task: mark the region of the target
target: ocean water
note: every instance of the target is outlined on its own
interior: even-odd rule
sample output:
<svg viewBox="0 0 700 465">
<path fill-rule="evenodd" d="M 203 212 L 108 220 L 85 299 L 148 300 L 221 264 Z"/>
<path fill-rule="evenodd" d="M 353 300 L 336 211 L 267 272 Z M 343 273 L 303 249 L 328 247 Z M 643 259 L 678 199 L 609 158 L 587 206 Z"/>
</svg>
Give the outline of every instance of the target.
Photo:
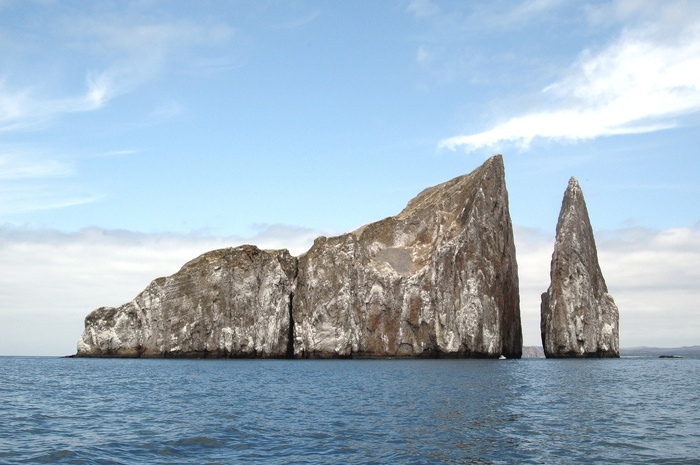
<svg viewBox="0 0 700 465">
<path fill-rule="evenodd" d="M 376 464 L 572 463 L 700 463 L 700 359 L 528 360 L 347 360 L 338 361 L 73 359 L 30 357 L 0 357 L 0 464 L 50 463 L 55 464 L 334 464 L 349 463 Z"/>
</svg>

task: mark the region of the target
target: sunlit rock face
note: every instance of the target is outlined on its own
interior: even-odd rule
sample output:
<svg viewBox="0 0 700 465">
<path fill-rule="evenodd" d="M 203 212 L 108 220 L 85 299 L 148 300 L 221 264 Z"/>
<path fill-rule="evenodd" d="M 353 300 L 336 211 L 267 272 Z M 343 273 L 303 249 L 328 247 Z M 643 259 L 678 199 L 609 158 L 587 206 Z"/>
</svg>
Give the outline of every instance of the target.
<svg viewBox="0 0 700 465">
<path fill-rule="evenodd" d="M 365 226 L 353 232 L 337 237 L 317 239 L 309 251 L 300 257 L 296 294 L 293 307 L 294 333 L 294 352 L 296 357 L 406 356 L 521 357 L 522 344 L 517 266 L 502 157 L 494 156 L 473 172 L 424 191 L 414 198 L 400 214 Z"/>
<path fill-rule="evenodd" d="M 473 172 L 421 192 L 400 214 L 365 226 L 353 232 L 333 238 L 319 237 L 308 251 L 297 259 L 284 250 L 266 251 L 250 246 L 212 251 L 186 264 L 177 274 L 156 280 L 132 301 L 117 308 L 99 308 L 85 318 L 85 328 L 78 345 L 78 356 L 147 357 L 443 357 L 521 357 L 522 345 L 517 267 L 502 157 L 494 156 Z"/>
<path fill-rule="evenodd" d="M 288 354 L 289 316 L 297 265 L 297 260 L 285 250 L 265 251 L 249 245 L 239 247 L 217 250 L 205 254 L 188 263 L 177 273 L 169 277 L 155 280 L 133 300 L 117 308 L 101 307 L 86 316 L 84 332 L 78 344 L 78 356 L 101 356 L 128 357 L 151 356 L 192 357 L 283 357 Z"/>
<path fill-rule="evenodd" d="M 547 358 L 580 357 L 619 357 L 619 319 L 618 310 L 608 290 L 599 265 L 594 237 L 582 191 L 576 179 L 572 177 L 565 193 L 556 229 L 556 240 L 551 263 L 551 283 L 547 291 L 542 294 L 541 313 L 541 332 L 544 351 Z"/>
</svg>

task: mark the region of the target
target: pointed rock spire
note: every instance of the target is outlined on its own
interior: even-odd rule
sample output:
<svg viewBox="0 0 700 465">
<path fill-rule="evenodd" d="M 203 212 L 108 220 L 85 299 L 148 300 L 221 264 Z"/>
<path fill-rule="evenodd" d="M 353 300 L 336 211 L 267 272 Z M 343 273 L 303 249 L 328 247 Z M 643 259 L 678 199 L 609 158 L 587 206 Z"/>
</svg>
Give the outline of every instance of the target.
<svg viewBox="0 0 700 465">
<path fill-rule="evenodd" d="M 619 357 L 619 317 L 618 310 L 608 290 L 599 265 L 594 237 L 582 191 L 576 178 L 572 177 L 565 192 L 556 230 L 556 238 L 550 271 L 551 283 L 547 292 L 542 294 L 541 313 L 541 335 L 545 355 L 549 358 L 572 357 Z"/>
</svg>

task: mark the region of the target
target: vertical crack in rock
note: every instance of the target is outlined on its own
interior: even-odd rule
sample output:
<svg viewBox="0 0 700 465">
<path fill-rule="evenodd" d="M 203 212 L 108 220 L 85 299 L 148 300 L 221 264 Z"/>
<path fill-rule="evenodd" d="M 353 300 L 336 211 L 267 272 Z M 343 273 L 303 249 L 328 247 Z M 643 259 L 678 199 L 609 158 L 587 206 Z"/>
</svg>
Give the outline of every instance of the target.
<svg viewBox="0 0 700 465">
<path fill-rule="evenodd" d="M 289 293 L 288 318 L 288 335 L 287 340 L 286 359 L 294 359 L 294 327 L 293 310 L 293 306 L 294 292 Z"/>
<path fill-rule="evenodd" d="M 296 259 L 286 250 L 261 250 L 251 245 L 209 252 L 191 261 L 173 276 L 157 279 L 132 301 L 117 308 L 99 308 L 86 317 L 84 331 L 78 345 L 78 356 L 171 357 L 395 357 L 422 356 L 520 358 L 522 350 L 518 274 L 502 156 L 494 156 L 471 173 L 427 189 L 411 200 L 401 213 L 340 236 L 316 239 L 311 249 Z"/>
<path fill-rule="evenodd" d="M 551 283 L 547 291 L 542 294 L 541 313 L 541 334 L 545 356 L 549 358 L 574 357 L 619 357 L 619 314 L 613 299 L 608 290 L 599 265 L 594 236 L 582 191 L 577 180 L 572 176 L 565 193 L 556 229 L 556 237 L 550 272 Z"/>
</svg>

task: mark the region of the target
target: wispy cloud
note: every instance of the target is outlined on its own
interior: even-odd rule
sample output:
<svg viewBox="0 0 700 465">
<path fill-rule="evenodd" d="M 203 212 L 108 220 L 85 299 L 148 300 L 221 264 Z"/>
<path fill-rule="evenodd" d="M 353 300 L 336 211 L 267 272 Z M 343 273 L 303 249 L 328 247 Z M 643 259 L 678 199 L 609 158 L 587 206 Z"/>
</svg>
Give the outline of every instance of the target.
<svg viewBox="0 0 700 465">
<path fill-rule="evenodd" d="M 509 26 L 514 24 L 517 25 L 541 16 L 561 6 L 566 1 L 562 0 L 526 0 L 506 12 L 500 16 L 500 21 Z"/>
<path fill-rule="evenodd" d="M 321 16 L 321 10 L 314 10 L 301 14 L 298 18 L 288 19 L 274 23 L 271 27 L 274 29 L 295 29 L 303 27 L 315 21 L 319 17 Z"/>
<path fill-rule="evenodd" d="M 56 185 L 51 183 L 39 182 L 9 183 L 0 184 L 0 217 L 5 217 L 17 214 L 70 207 L 92 203 L 103 199 L 103 195 L 83 189 L 73 185 Z"/>
<path fill-rule="evenodd" d="M 525 66 L 532 66 L 529 50 L 519 54 L 516 46 L 509 45 L 510 40 L 519 33 L 532 40 L 533 30 L 540 29 L 549 22 L 560 20 L 558 14 L 566 0 L 530 0 L 450 3 L 427 0 L 412 0 L 404 11 L 424 29 L 412 39 L 417 42 L 416 61 L 429 80 L 429 84 L 447 85 L 462 82 L 485 84 L 502 78 L 496 68 L 506 63 L 511 67 L 515 62 Z"/>
<path fill-rule="evenodd" d="M 526 147 L 536 138 L 564 141 L 577 141 L 605 136 L 651 132 L 682 125 L 682 117 L 700 111 L 700 16 L 695 9 L 690 9 L 693 21 L 684 20 L 673 29 L 659 19 L 652 25 L 646 17 L 643 24 L 627 28 L 611 43 L 600 51 L 585 50 L 562 78 L 543 89 L 540 98 L 540 107 L 508 119 L 487 130 L 448 138 L 440 141 L 439 147 L 453 150 L 460 148 L 470 151 L 485 147 L 499 147 L 505 143 Z M 674 15 L 659 15 L 660 19 L 675 20 Z"/>
<path fill-rule="evenodd" d="M 41 27 L 41 34 L 27 35 L 23 40 L 42 40 L 43 43 L 23 44 L 25 48 L 44 49 L 49 56 L 52 49 L 58 50 L 68 61 L 54 70 L 48 69 L 44 75 L 37 75 L 35 71 L 21 74 L 8 70 L 0 77 L 0 132 L 41 129 L 52 120 L 65 114 L 93 111 L 102 108 L 113 99 L 161 76 L 169 66 L 185 69 L 191 66 L 198 67 L 201 60 L 218 63 L 219 68 L 225 68 L 224 53 L 219 46 L 228 44 L 237 31 L 227 25 L 216 21 L 193 22 L 186 19 L 171 19 L 155 21 L 146 13 L 127 9 L 113 10 L 98 7 L 93 11 L 61 9 L 51 14 L 47 13 L 33 17 L 35 22 L 47 21 Z M 62 75 L 57 79 L 62 85 L 46 82 L 45 76 L 54 76 L 64 74 L 59 70 L 76 63 L 80 66 L 72 72 L 83 72 L 82 86 L 71 85 Z M 191 53 L 195 47 L 205 47 L 196 54 Z"/>
<path fill-rule="evenodd" d="M 7 83 L 7 79 L 0 79 L 0 132 L 6 132 L 22 130 L 37 130 L 41 129 L 54 118 L 67 114 L 92 111 L 102 108 L 117 92 L 108 72 L 87 74 L 84 89 L 74 95 L 51 95 L 36 89 L 41 86 L 12 86 Z"/>
<path fill-rule="evenodd" d="M 102 199 L 102 195 L 72 184 L 71 180 L 76 174 L 76 169 L 73 163 L 55 154 L 52 156 L 41 151 L 24 149 L 11 146 L 0 147 L 0 218 L 21 213 L 31 212 L 61 208 L 91 203 Z"/>
<path fill-rule="evenodd" d="M 27 131 L 40 134 L 67 120 L 70 115 L 106 110 L 115 98 L 137 90 L 169 73 L 181 72 L 188 73 L 204 69 L 210 74 L 230 65 L 233 39 L 238 32 L 218 19 L 195 20 L 190 18 L 154 15 L 150 6 L 126 4 L 110 7 L 108 3 L 100 2 L 79 8 L 63 5 L 48 5 L 27 15 L 26 23 L 15 24 L 16 34 L 3 34 L 0 43 L 0 57 L 17 66 L 5 66 L 0 72 L 0 134 L 23 140 Z M 99 200 L 101 195 L 75 185 L 80 176 L 78 159 L 106 155 L 73 152 L 57 154 L 58 146 L 36 148 L 41 138 L 37 137 L 34 146 L 16 142 L 14 147 L 0 146 L 0 178 L 4 183 L 0 188 L 0 216 L 9 214 L 78 205 Z M 184 110 L 175 100 L 158 106 L 152 113 L 139 116 L 158 121 L 174 117 Z M 69 177 L 74 177 L 73 182 L 50 182 Z M 27 6 L 15 4 L 9 7 L 19 9 Z"/>
<path fill-rule="evenodd" d="M 88 83 L 88 89 L 85 96 L 86 110 L 90 110 L 100 108 L 107 101 L 111 98 L 114 91 L 114 87 L 109 76 L 105 73 L 101 73 L 93 76 L 88 76 L 87 85 Z"/>
<path fill-rule="evenodd" d="M 4 154 L 0 149 L 0 180 L 5 181 L 9 180 L 30 179 L 72 175 L 73 167 L 68 164 L 55 160 L 37 160 L 27 154 L 18 155 L 17 153 L 10 155 Z"/>
<path fill-rule="evenodd" d="M 154 22 L 145 17 L 112 14 L 100 16 L 72 16 L 66 19 L 65 30 L 73 31 L 77 50 L 90 56 L 98 57 L 105 62 L 103 74 L 109 74 L 112 85 L 118 89 L 124 91 L 157 77 L 170 63 L 186 67 L 193 48 L 200 46 L 215 46 L 228 43 L 237 32 L 226 24 L 214 22 L 196 23 L 185 20 L 172 20 L 168 22 Z"/>
</svg>

